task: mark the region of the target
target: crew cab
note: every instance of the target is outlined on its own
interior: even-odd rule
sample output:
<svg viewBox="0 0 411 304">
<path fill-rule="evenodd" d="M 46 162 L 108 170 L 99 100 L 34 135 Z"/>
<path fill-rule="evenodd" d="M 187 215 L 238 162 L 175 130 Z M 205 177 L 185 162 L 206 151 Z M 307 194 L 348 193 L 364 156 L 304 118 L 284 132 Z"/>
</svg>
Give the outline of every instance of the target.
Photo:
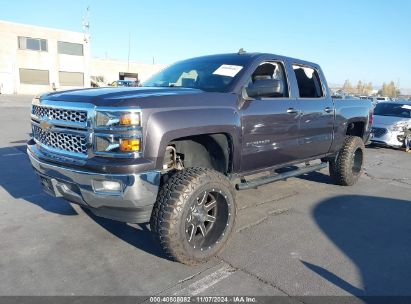
<svg viewBox="0 0 411 304">
<path fill-rule="evenodd" d="M 172 259 L 188 264 L 194 264 L 207 260 L 224 247 L 234 227 L 236 212 L 236 191 L 258 187 L 264 184 L 321 169 L 327 166 L 336 183 L 342 185 L 353 185 L 361 174 L 364 157 L 364 142 L 369 138 L 372 115 L 371 102 L 345 99 L 332 99 L 325 77 L 319 65 L 298 59 L 263 53 L 240 53 L 207 56 L 184 60 L 168 67 L 136 88 L 96 88 L 47 93 L 33 100 L 31 118 L 33 138 L 29 141 L 27 149 L 32 165 L 46 192 L 90 209 L 96 215 L 124 222 L 139 223 L 150 222 L 151 229 L 164 250 Z M 249 177 L 262 172 L 268 173 L 255 179 Z M 292 166 L 294 170 L 276 170 Z"/>
</svg>

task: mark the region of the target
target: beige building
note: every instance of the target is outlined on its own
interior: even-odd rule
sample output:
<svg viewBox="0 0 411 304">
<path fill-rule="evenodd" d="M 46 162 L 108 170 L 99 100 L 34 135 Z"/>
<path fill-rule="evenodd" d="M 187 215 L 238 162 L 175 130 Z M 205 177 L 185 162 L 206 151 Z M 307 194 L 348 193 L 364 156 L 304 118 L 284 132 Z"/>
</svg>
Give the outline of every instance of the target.
<svg viewBox="0 0 411 304">
<path fill-rule="evenodd" d="M 15 23 L 0 21 L 0 85 L 2 94 L 36 94 L 42 92 L 51 90 L 54 86 L 57 88 L 65 88 L 82 87 L 90 85 L 87 81 L 90 77 L 90 46 L 88 42 L 88 37 L 82 33 L 65 31 Z"/>
<path fill-rule="evenodd" d="M 138 79 L 142 81 L 164 67 L 161 65 L 141 64 L 133 62 L 128 63 L 120 61 L 101 59 L 92 59 L 90 51 L 90 37 L 82 33 L 9 22 L 0 20 L 0 94 L 37 94 L 55 89 L 60 90 L 85 87 L 90 87 L 91 83 L 99 85 L 105 85 L 119 79 Z"/>
<path fill-rule="evenodd" d="M 159 64 L 148 64 L 129 61 L 129 62 L 110 59 L 92 58 L 91 61 L 91 76 L 92 80 L 101 85 L 106 85 L 111 83 L 116 80 L 135 80 L 144 81 L 152 75 L 157 72 L 163 69 L 166 66 Z"/>
</svg>

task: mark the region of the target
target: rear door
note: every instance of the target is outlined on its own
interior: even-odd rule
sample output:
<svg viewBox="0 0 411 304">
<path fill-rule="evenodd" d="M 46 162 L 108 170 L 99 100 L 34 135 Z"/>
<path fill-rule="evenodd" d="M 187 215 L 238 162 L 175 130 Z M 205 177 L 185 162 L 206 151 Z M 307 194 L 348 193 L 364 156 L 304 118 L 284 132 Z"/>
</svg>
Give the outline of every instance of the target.
<svg viewBox="0 0 411 304">
<path fill-rule="evenodd" d="M 300 64 L 293 64 L 293 70 L 298 89 L 298 97 L 300 113 L 300 120 L 298 144 L 301 159 L 319 156 L 328 152 L 331 146 L 333 139 L 334 117 L 334 105 L 331 97 L 327 95 L 326 88 L 321 79 L 318 68 Z"/>
<path fill-rule="evenodd" d="M 242 108 L 242 131 L 243 135 L 241 168 L 243 172 L 272 166 L 293 161 L 297 158 L 299 116 L 297 100 L 290 97 L 288 76 L 289 72 L 283 62 L 274 60 L 261 62 L 249 79 L 248 84 L 258 79 L 273 79 L 281 81 L 283 85 L 283 91 L 279 94 L 269 96 L 261 95 L 250 101 Z"/>
</svg>

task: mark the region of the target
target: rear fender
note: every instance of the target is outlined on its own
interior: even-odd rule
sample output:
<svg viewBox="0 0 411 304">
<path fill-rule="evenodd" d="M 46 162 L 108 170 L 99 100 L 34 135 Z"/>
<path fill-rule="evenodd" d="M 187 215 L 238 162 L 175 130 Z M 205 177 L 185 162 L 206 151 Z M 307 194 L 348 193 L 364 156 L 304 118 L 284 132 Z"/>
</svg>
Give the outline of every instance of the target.
<svg viewBox="0 0 411 304">
<path fill-rule="evenodd" d="M 346 100 L 335 100 L 336 107 L 336 111 L 334 135 L 334 140 L 330 150 L 331 153 L 339 151 L 344 141 L 345 135 L 346 137 L 348 127 L 353 123 L 363 123 L 364 127 L 363 136 L 363 140 L 367 140 L 365 139 L 368 138 L 371 128 L 369 121 L 371 107 L 371 103 L 361 101 L 353 100 L 354 101 Z"/>
</svg>

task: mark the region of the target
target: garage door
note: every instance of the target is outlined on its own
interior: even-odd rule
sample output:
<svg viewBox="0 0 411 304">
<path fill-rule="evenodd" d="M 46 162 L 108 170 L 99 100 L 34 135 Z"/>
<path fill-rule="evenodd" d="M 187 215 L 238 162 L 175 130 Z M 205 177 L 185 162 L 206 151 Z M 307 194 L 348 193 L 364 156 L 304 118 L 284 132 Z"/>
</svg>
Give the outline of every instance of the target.
<svg viewBox="0 0 411 304">
<path fill-rule="evenodd" d="M 25 84 L 50 85 L 49 84 L 49 72 L 48 70 L 28 69 L 21 68 L 19 69 L 20 79 L 20 83 Z"/>
<path fill-rule="evenodd" d="M 79 86 L 83 87 L 84 85 L 84 74 L 80 72 L 67 72 L 61 71 L 60 70 L 59 75 L 60 86 Z"/>
</svg>

